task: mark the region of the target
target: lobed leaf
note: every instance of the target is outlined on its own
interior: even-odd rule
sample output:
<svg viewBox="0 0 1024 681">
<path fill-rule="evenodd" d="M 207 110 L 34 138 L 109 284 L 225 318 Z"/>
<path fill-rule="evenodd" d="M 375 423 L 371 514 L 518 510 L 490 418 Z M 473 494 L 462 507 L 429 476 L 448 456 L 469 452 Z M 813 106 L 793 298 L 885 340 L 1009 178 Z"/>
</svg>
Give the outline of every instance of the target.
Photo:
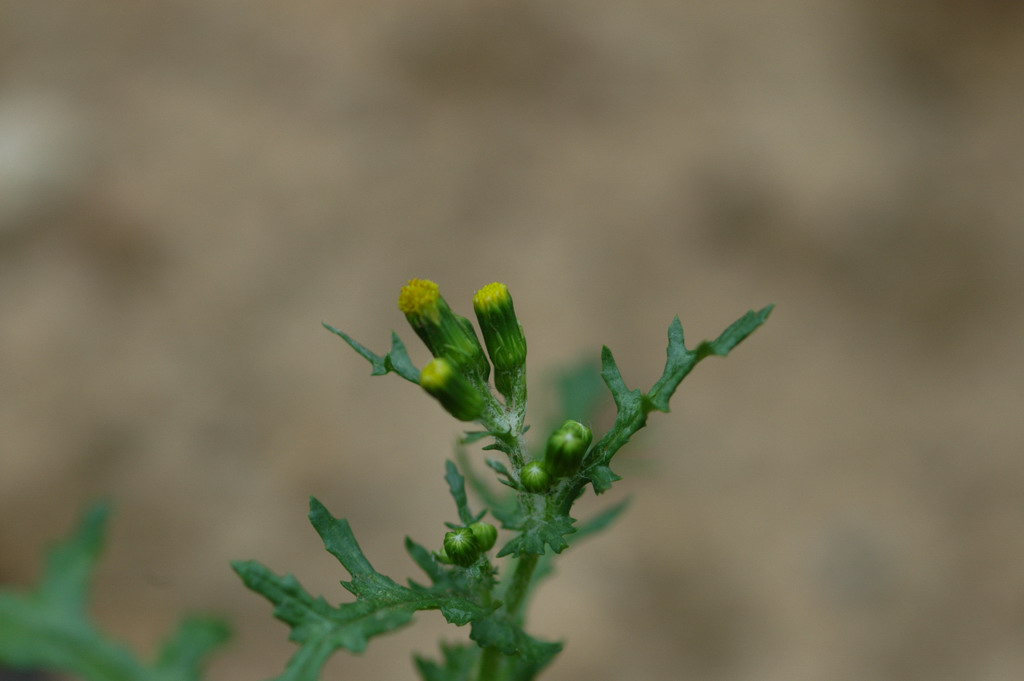
<svg viewBox="0 0 1024 681">
<path fill-rule="evenodd" d="M 686 349 L 683 328 L 677 316 L 669 326 L 665 366 L 662 375 L 646 394 L 637 389 L 628 388 L 608 347 L 602 348 L 602 367 L 601 374 L 617 406 L 616 420 L 612 427 L 590 451 L 584 464 L 580 483 L 571 488 L 562 501 L 562 508 L 573 500 L 587 482 L 592 483 L 596 493 L 600 494 L 608 490 L 619 477 L 607 467 L 615 453 L 640 429 L 646 425 L 647 415 L 653 410 L 669 412 L 669 402 L 681 382 L 701 360 L 709 356 L 725 356 L 766 321 L 774 306 L 769 305 L 756 312 L 749 311 L 712 341 L 703 341 L 693 351 Z"/>
<path fill-rule="evenodd" d="M 465 488 L 465 479 L 459 472 L 455 463 L 446 459 L 446 471 L 445 478 L 448 484 L 451 495 L 455 501 L 460 520 L 465 527 L 476 521 L 468 506 L 468 501 Z"/>
<path fill-rule="evenodd" d="M 371 375 L 383 375 L 393 372 L 410 382 L 418 384 L 420 373 L 411 360 L 404 344 L 396 333 L 392 331 L 392 344 L 390 352 L 384 356 L 378 355 L 367 348 L 339 329 L 325 322 L 321 324 L 328 330 L 341 338 L 359 354 L 371 363 L 372 369 Z"/>
<path fill-rule="evenodd" d="M 528 518 L 522 526 L 514 529 L 519 529 L 519 534 L 505 545 L 497 555 L 498 558 L 509 554 L 518 557 L 522 554 L 544 555 L 547 545 L 555 553 L 561 553 L 569 544 L 565 537 L 577 531 L 572 525 L 576 520 L 566 515 L 557 515 L 551 519 L 539 518 Z"/>
<path fill-rule="evenodd" d="M 362 551 L 347 520 L 335 518 L 317 499 L 311 497 L 309 519 L 322 538 L 326 550 L 339 560 L 352 577 L 341 585 L 356 597 L 356 601 L 332 607 L 321 597 L 313 598 L 292 575 L 279 576 L 255 561 L 236 562 L 232 565 L 247 587 L 263 596 L 275 606 L 274 616 L 291 627 L 290 639 L 300 645 L 281 678 L 290 681 L 315 681 L 328 658 L 339 649 L 362 652 L 373 637 L 392 631 L 408 623 L 417 610 L 439 610 L 448 622 L 460 626 L 487 616 L 498 605 L 484 606 L 477 603 L 455 585 L 422 547 L 407 539 L 406 545 L 414 559 L 436 583 L 430 587 L 405 587 L 375 570 Z"/>
<path fill-rule="evenodd" d="M 479 656 L 479 648 L 475 646 L 442 644 L 443 666 L 433 661 L 419 656 L 415 656 L 415 663 L 420 674 L 425 681 L 470 681 L 474 678 L 474 674 Z"/>
<path fill-rule="evenodd" d="M 473 621 L 470 638 L 483 648 L 493 647 L 499 649 L 503 654 L 512 658 L 511 662 L 517 670 L 516 677 L 531 678 L 551 661 L 564 647 L 559 643 L 542 641 L 530 636 L 520 627 L 510 622 L 502 616 L 496 614 L 489 617 Z"/>
<path fill-rule="evenodd" d="M 24 594 L 0 589 L 0 665 L 23 669 L 44 669 L 66 673 L 91 681 L 199 681 L 209 653 L 228 638 L 228 627 L 216 620 L 200 618 L 186 619 L 164 646 L 155 665 L 146 665 L 127 648 L 101 632 L 89 616 L 85 607 L 92 575 L 102 547 L 109 510 L 105 504 L 97 504 L 87 511 L 76 530 L 49 552 L 40 586 L 35 591 Z"/>
</svg>

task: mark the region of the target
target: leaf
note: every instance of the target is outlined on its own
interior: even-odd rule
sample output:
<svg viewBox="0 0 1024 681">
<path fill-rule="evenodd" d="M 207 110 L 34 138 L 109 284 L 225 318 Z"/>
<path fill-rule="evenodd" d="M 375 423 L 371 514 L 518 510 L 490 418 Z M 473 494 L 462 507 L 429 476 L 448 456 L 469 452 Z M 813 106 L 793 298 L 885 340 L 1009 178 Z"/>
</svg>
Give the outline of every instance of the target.
<svg viewBox="0 0 1024 681">
<path fill-rule="evenodd" d="M 528 518 L 522 527 L 518 528 L 521 532 L 503 547 L 496 557 L 511 555 L 518 557 L 522 554 L 529 554 L 544 555 L 546 546 L 550 546 L 554 553 L 559 553 L 569 546 L 565 536 L 577 531 L 573 526 L 574 519 L 566 515 L 558 515 L 551 519 L 535 518 Z"/>
<path fill-rule="evenodd" d="M 592 467 L 588 472 L 589 477 L 597 494 L 601 494 L 610 489 L 613 483 L 623 478 L 612 471 L 610 467 L 602 465 Z"/>
<path fill-rule="evenodd" d="M 391 351 L 383 357 L 371 351 L 342 331 L 329 324 L 322 322 L 323 327 L 341 338 L 359 354 L 372 364 L 372 375 L 384 375 L 393 371 L 408 381 L 418 384 L 420 372 L 413 364 L 403 343 L 397 333 L 392 332 L 392 342 Z"/>
<path fill-rule="evenodd" d="M 489 431 L 466 431 L 460 441 L 460 444 L 472 444 L 486 437 L 495 435 Z"/>
<path fill-rule="evenodd" d="M 436 560 L 431 552 L 407 536 L 405 542 L 406 550 L 417 564 L 428 576 L 433 584 L 444 583 L 447 579 L 447 573 Z"/>
<path fill-rule="evenodd" d="M 576 546 L 582 539 L 606 529 L 624 512 L 629 505 L 630 500 L 628 498 L 602 511 L 593 517 L 579 523 L 575 533 L 567 537 L 570 547 Z M 546 554 L 540 558 L 532 578 L 531 591 L 536 583 L 553 573 L 553 555 Z"/>
<path fill-rule="evenodd" d="M 666 365 L 662 376 L 651 389 L 647 396 L 653 409 L 665 412 L 669 411 L 669 401 L 680 383 L 699 361 L 709 356 L 725 356 L 766 321 L 774 306 L 770 305 L 757 312 L 749 311 L 742 317 L 732 324 L 713 341 L 702 341 L 694 351 L 686 350 L 683 329 L 677 316 L 669 327 Z"/>
<path fill-rule="evenodd" d="M 177 631 L 164 643 L 156 666 L 161 670 L 182 678 L 200 678 L 205 658 L 217 647 L 227 641 L 230 636 L 230 629 L 219 619 L 194 617 L 183 620 Z"/>
<path fill-rule="evenodd" d="M 40 586 L 35 591 L 25 594 L 0 589 L 0 664 L 23 669 L 44 669 L 66 673 L 91 681 L 199 681 L 208 654 L 228 638 L 228 628 L 217 620 L 202 618 L 186 619 L 164 646 L 156 663 L 149 667 L 127 648 L 102 633 L 90 619 L 85 607 L 92 575 L 102 547 L 109 510 L 105 504 L 97 504 L 87 511 L 74 533 L 49 552 Z"/>
<path fill-rule="evenodd" d="M 678 317 L 674 318 L 668 329 L 668 342 L 665 367 L 661 376 L 647 394 L 627 386 L 608 347 L 602 348 L 602 366 L 601 375 L 613 397 L 617 408 L 617 415 L 613 426 L 588 453 L 578 482 L 569 487 L 560 500 L 560 507 L 564 509 L 577 497 L 587 482 L 592 482 L 597 494 L 607 491 L 619 477 L 608 468 L 608 464 L 617 451 L 640 429 L 646 425 L 647 415 L 654 410 L 669 412 L 669 402 L 681 382 L 702 359 L 711 355 L 724 356 L 766 321 L 774 307 L 770 305 L 757 312 L 750 311 L 731 325 L 713 341 L 704 341 L 692 352 L 685 347 L 683 328 Z"/>
<path fill-rule="evenodd" d="M 447 645 L 442 643 L 441 647 L 444 660 L 442 666 L 433 661 L 419 656 L 415 656 L 415 662 L 418 670 L 424 681 L 472 681 L 480 650 L 477 646 L 457 645 Z"/>
<path fill-rule="evenodd" d="M 448 483 L 450 492 L 456 504 L 460 520 L 464 526 L 468 526 L 473 523 L 476 519 L 468 507 L 468 501 L 465 489 L 465 479 L 459 472 L 457 467 L 454 462 L 446 459 L 446 473 L 445 478 Z"/>
<path fill-rule="evenodd" d="M 332 606 L 321 597 L 312 597 L 292 575 L 279 576 L 255 561 L 239 561 L 232 565 L 247 587 L 263 596 L 275 606 L 274 616 L 291 627 L 290 640 L 300 644 L 300 649 L 293 655 L 280 679 L 290 681 L 316 681 L 325 662 L 338 650 L 345 649 L 355 653 L 362 652 L 373 637 L 392 631 L 408 623 L 416 611 L 436 609 L 452 624 L 462 625 L 487 616 L 498 605 L 482 606 L 470 598 L 467 590 L 454 587 L 455 583 L 444 575 L 439 565 L 429 565 L 425 559 L 426 550 L 407 539 L 407 546 L 416 561 L 436 583 L 430 587 L 405 587 L 375 570 L 362 551 L 347 520 L 335 518 L 316 498 L 311 498 L 309 518 L 324 542 L 325 549 L 340 561 L 352 578 L 341 585 L 356 597 L 355 601 Z"/>
<path fill-rule="evenodd" d="M 551 423 L 547 433 L 554 430 L 569 418 L 586 424 L 593 422 L 606 397 L 599 368 L 590 358 L 567 369 L 557 377 L 556 387 L 560 402 L 559 418 Z"/>
<path fill-rule="evenodd" d="M 498 613 L 486 618 L 475 620 L 471 628 L 470 638 L 483 648 L 492 647 L 497 648 L 505 655 L 514 659 L 509 661 L 519 669 L 518 678 L 531 678 L 551 661 L 562 649 L 562 644 L 541 641 L 528 635 L 522 628 L 513 624 Z"/>
</svg>

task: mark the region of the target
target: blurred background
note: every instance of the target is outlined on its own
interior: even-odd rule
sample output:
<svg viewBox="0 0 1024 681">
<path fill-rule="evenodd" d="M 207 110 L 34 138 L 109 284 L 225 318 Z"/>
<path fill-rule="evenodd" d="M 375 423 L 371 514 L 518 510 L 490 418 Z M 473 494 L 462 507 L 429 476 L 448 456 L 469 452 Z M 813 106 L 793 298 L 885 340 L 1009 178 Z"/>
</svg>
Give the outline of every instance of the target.
<svg viewBox="0 0 1024 681">
<path fill-rule="evenodd" d="M 604 498 L 586 500 L 580 516 L 634 493 L 633 505 L 618 526 L 569 553 L 533 608 L 532 632 L 569 643 L 545 678 L 570 680 L 818 681 L 828 679 L 1004 681 L 1024 678 L 1024 367 L 1020 355 L 1024 326 L 1024 3 L 989 0 L 637 2 L 167 0 L 147 3 L 1 0 L 0 28 L 0 582 L 27 587 L 39 572 L 41 551 L 95 498 L 111 499 L 116 508 L 94 595 L 96 616 L 106 628 L 148 656 L 183 611 L 213 611 L 233 621 L 237 636 L 211 668 L 210 679 L 239 681 L 276 676 L 294 648 L 266 602 L 244 590 L 227 561 L 255 558 L 335 601 L 349 598 L 336 582 L 346 576 L 304 518 L 311 493 L 351 523 L 376 568 L 400 580 L 418 573 L 401 546 L 406 534 L 433 546 L 456 515 L 441 475 L 459 426 L 420 391 L 394 376 L 370 379 L 368 365 L 319 325 L 326 320 L 382 352 L 393 328 L 403 333 L 419 365 L 427 358 L 395 305 L 399 289 L 410 276 L 436 279 L 453 307 L 468 315 L 474 290 L 496 279 L 509 284 L 529 339 L 534 421 L 554 403 L 552 381 L 559 368 L 613 347 L 628 384 L 647 389 L 661 373 L 667 323 L 679 313 L 691 342 L 716 335 L 749 308 L 778 304 L 770 322 L 729 357 L 703 363 L 617 462 L 626 479 Z M 467 634 L 424 612 L 414 627 L 374 641 L 364 656 L 337 655 L 325 679 L 412 679 L 411 651 L 434 655 L 438 636 L 461 641 Z"/>
</svg>

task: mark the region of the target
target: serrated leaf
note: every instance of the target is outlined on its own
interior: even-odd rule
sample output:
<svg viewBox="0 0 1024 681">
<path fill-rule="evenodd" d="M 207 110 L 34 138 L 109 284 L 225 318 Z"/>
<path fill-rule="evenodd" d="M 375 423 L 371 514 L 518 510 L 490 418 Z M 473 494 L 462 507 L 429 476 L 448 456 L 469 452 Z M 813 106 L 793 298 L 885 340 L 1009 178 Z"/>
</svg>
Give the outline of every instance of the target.
<svg viewBox="0 0 1024 681">
<path fill-rule="evenodd" d="M 447 573 L 444 569 L 437 561 L 432 553 L 424 547 L 414 541 L 410 538 L 406 536 L 405 543 L 406 549 L 414 561 L 428 576 L 433 584 L 443 583 L 447 581 Z"/>
<path fill-rule="evenodd" d="M 563 372 L 558 378 L 557 387 L 561 405 L 561 418 L 552 423 L 548 431 L 552 431 L 569 418 L 583 423 L 592 422 L 604 398 L 600 369 L 590 358 Z"/>
<path fill-rule="evenodd" d="M 460 441 L 461 444 L 472 444 L 486 437 L 494 435 L 489 431 L 465 431 Z"/>
<path fill-rule="evenodd" d="M 569 546 L 565 536 L 576 531 L 573 525 L 574 519 L 564 515 L 559 515 L 549 520 L 541 518 L 528 518 L 520 529 L 520 533 L 502 548 L 497 557 L 508 555 L 519 556 L 523 554 L 543 555 L 548 545 L 554 553 L 559 553 Z"/>
<path fill-rule="evenodd" d="M 291 681 L 315 681 L 327 659 L 340 648 L 360 653 L 372 638 L 407 624 L 417 610 L 439 610 L 448 622 L 459 625 L 487 616 L 498 605 L 482 606 L 456 590 L 447 588 L 452 584 L 433 568 L 428 572 L 437 577 L 439 584 L 432 587 L 405 587 L 375 570 L 362 551 L 347 520 L 335 518 L 316 498 L 311 498 L 309 519 L 322 538 L 326 550 L 336 557 L 350 574 L 351 580 L 342 582 L 342 586 L 356 597 L 356 601 L 331 607 L 322 597 L 313 598 L 292 575 L 278 576 L 257 562 L 237 562 L 232 565 L 247 587 L 265 597 L 275 606 L 274 616 L 291 627 L 290 639 L 301 646 L 290 661 L 282 678 Z M 415 559 L 426 550 L 417 546 L 411 552 Z"/>
<path fill-rule="evenodd" d="M 454 462 L 446 459 L 446 470 L 445 479 L 448 484 L 450 493 L 454 500 L 456 505 L 460 520 L 464 526 L 468 526 L 474 522 L 475 518 L 468 506 L 468 501 L 465 489 L 465 479 L 459 472 L 457 467 Z"/>
<path fill-rule="evenodd" d="M 415 657 L 416 667 L 424 681 L 470 681 L 474 678 L 474 674 L 479 655 L 480 649 L 475 646 L 441 644 L 443 659 L 443 666 L 420 656 Z"/>
<path fill-rule="evenodd" d="M 230 637 L 230 630 L 221 620 L 195 617 L 184 620 L 174 634 L 163 645 L 157 663 L 159 669 L 182 678 L 199 678 L 207 657 L 213 650 L 227 641 Z"/>
<path fill-rule="evenodd" d="M 601 494 L 610 489 L 613 483 L 623 478 L 612 471 L 610 467 L 602 465 L 597 465 L 588 470 L 588 475 L 597 494 Z"/>
<path fill-rule="evenodd" d="M 191 619 L 184 621 L 174 636 L 166 643 L 157 663 L 152 666 L 145 664 L 127 648 L 101 632 L 87 614 L 85 605 L 93 571 L 102 547 L 109 510 L 105 504 L 97 504 L 86 513 L 75 532 L 49 552 L 40 586 L 35 591 L 24 594 L 0 589 L 0 665 L 23 669 L 44 669 L 66 673 L 91 681 L 198 681 L 207 655 L 228 637 L 226 625 L 210 619 Z"/>
<path fill-rule="evenodd" d="M 613 482 L 619 478 L 606 467 L 614 455 L 637 431 L 645 426 L 648 413 L 655 410 L 668 412 L 670 399 L 681 382 L 699 361 L 710 355 L 724 356 L 766 321 L 774 306 L 770 305 L 757 312 L 750 311 L 731 325 L 715 341 L 703 341 L 695 351 L 686 350 L 682 325 L 677 316 L 669 326 L 665 368 L 662 375 L 647 394 L 628 388 L 608 347 L 602 348 L 602 366 L 601 375 L 613 397 L 617 408 L 616 420 L 611 429 L 598 441 L 587 455 L 579 481 L 570 487 L 561 500 L 562 508 L 576 498 L 588 481 L 594 484 L 595 492 L 601 493 L 608 490 Z"/>
<path fill-rule="evenodd" d="M 502 616 L 496 614 L 489 617 L 474 621 L 471 628 L 470 638 L 483 648 L 491 647 L 499 649 L 503 654 L 513 659 L 509 662 L 519 669 L 517 675 L 526 674 L 523 678 L 531 678 L 551 661 L 562 649 L 562 644 L 542 641 L 530 636 L 520 627 L 510 622 Z"/>
<path fill-rule="evenodd" d="M 393 372 L 410 382 L 418 384 L 420 372 L 413 364 L 403 343 L 397 333 L 392 332 L 392 343 L 391 350 L 386 356 L 381 356 L 373 352 L 339 329 L 325 322 L 321 322 L 324 328 L 340 337 L 356 352 L 370 362 L 372 368 L 371 375 L 383 375 Z"/>
<path fill-rule="evenodd" d="M 665 412 L 669 411 L 669 401 L 680 383 L 699 361 L 709 356 L 725 356 L 766 321 L 774 306 L 770 305 L 756 312 L 750 310 L 742 317 L 732 324 L 713 341 L 702 341 L 695 350 L 691 351 L 685 347 L 684 334 L 679 318 L 675 317 L 669 328 L 666 364 L 662 375 L 649 392 L 647 396 L 652 408 Z"/>
<path fill-rule="evenodd" d="M 571 547 L 575 547 L 580 541 L 607 528 L 627 509 L 631 500 L 627 498 L 592 517 L 578 523 L 575 533 L 566 537 Z M 553 572 L 553 555 L 546 554 L 540 558 L 532 578 L 534 584 L 548 576 Z"/>
</svg>

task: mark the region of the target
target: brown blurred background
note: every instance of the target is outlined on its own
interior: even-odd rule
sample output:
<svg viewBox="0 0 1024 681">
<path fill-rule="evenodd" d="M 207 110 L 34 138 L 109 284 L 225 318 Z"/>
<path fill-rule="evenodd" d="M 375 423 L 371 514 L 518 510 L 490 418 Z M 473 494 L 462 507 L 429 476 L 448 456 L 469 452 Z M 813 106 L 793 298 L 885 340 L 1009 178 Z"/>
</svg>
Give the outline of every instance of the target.
<svg viewBox="0 0 1024 681">
<path fill-rule="evenodd" d="M 558 367 L 612 346 L 629 384 L 648 388 L 661 371 L 666 326 L 679 313 L 691 341 L 715 335 L 747 309 L 777 302 L 771 321 L 728 359 L 704 363 L 619 461 L 626 480 L 588 510 L 635 493 L 634 504 L 619 526 L 570 553 L 534 608 L 533 632 L 569 644 L 546 678 L 595 681 L 1014 680 L 1024 678 L 1024 381 L 1020 340 L 1024 334 L 1024 3 L 986 1 L 570 2 L 487 0 L 474 2 L 1 0 L 0 25 L 0 581 L 27 586 L 38 572 L 41 551 L 97 496 L 117 507 L 95 594 L 95 613 L 107 628 L 148 655 L 182 611 L 210 610 L 233 620 L 237 638 L 211 669 L 211 679 L 246 681 L 278 674 L 293 648 L 267 602 L 245 591 L 227 561 L 254 557 L 338 601 L 343 573 L 304 519 L 308 494 L 350 519 L 375 567 L 401 580 L 418 572 L 401 548 L 405 534 L 432 545 L 455 515 L 441 475 L 458 426 L 418 390 L 394 376 L 370 379 L 367 364 L 319 326 L 329 320 L 381 352 L 393 327 L 413 341 L 395 304 L 400 286 L 413 275 L 436 279 L 453 305 L 468 314 L 473 291 L 494 279 L 509 284 L 529 338 L 534 415 L 553 401 L 549 378 Z M 412 679 L 411 650 L 434 655 L 437 636 L 465 637 L 429 612 L 412 628 L 373 642 L 364 657 L 337 656 L 325 679 Z"/>
</svg>

